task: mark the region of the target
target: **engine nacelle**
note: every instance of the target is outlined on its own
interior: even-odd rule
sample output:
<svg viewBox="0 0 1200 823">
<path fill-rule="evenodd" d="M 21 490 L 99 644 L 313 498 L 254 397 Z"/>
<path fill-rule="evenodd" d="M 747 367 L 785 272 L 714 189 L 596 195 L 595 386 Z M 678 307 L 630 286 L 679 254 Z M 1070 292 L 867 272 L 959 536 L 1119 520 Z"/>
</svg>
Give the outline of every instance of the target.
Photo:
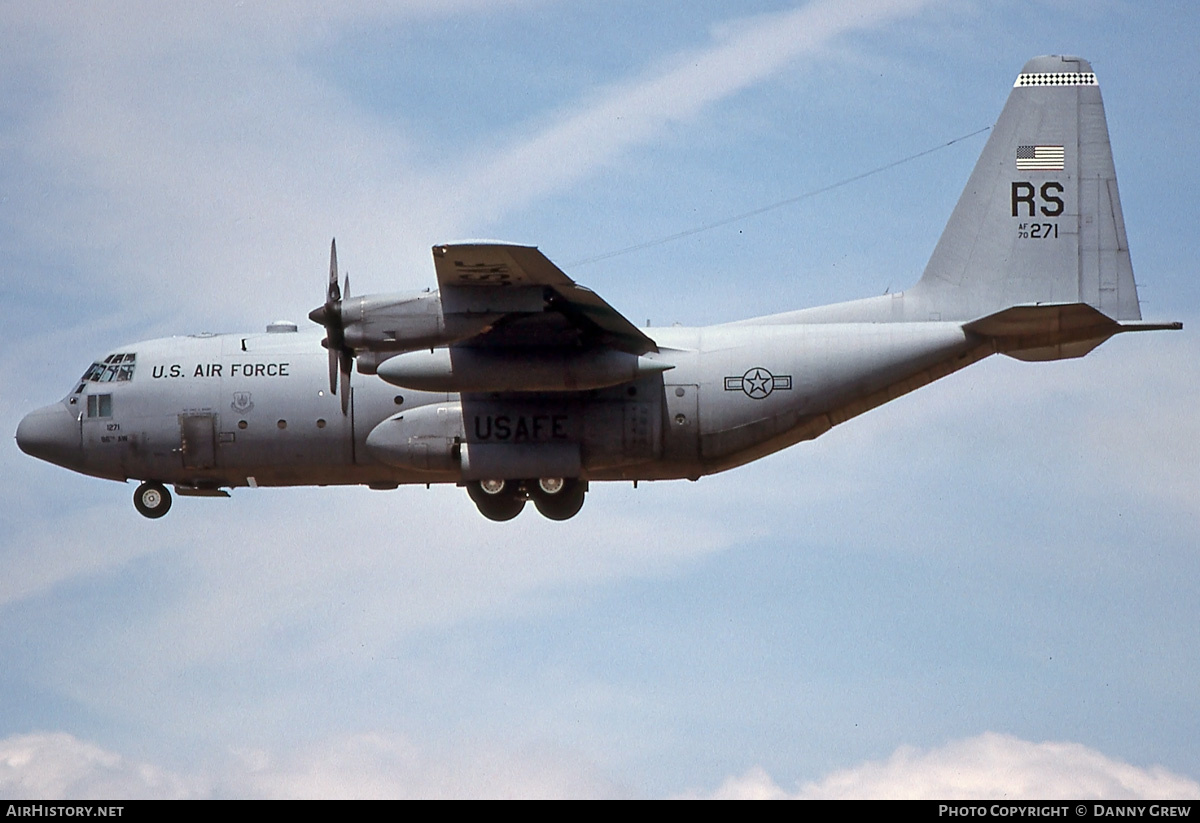
<svg viewBox="0 0 1200 823">
<path fill-rule="evenodd" d="M 443 346 L 475 336 L 485 330 L 502 315 L 495 313 L 444 312 L 440 292 L 417 292 L 347 298 L 341 301 L 340 308 L 346 345 L 358 351 L 381 352 L 402 352 Z"/>
<path fill-rule="evenodd" d="M 434 392 L 548 392 L 581 391 L 605 388 L 629 382 L 673 368 L 670 363 L 609 349 L 570 351 L 523 349 L 499 350 L 459 346 L 404 353 L 390 357 L 377 365 L 376 372 L 385 381 L 405 388 Z"/>
<path fill-rule="evenodd" d="M 376 425 L 366 439 L 366 446 L 372 456 L 386 464 L 421 471 L 458 471 L 460 463 L 460 444 L 465 440 L 461 405 L 457 402 L 421 407 L 394 415 Z"/>
</svg>

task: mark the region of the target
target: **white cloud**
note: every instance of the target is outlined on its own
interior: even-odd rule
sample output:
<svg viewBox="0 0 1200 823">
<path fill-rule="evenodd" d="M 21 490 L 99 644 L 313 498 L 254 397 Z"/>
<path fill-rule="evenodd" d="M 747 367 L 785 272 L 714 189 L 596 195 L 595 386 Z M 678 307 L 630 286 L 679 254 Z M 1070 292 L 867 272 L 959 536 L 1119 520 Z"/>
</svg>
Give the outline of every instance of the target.
<svg viewBox="0 0 1200 823">
<path fill-rule="evenodd" d="M 0 797 L 49 799 L 126 798 L 177 799 L 197 796 L 206 792 L 199 784 L 147 763 L 134 761 L 63 732 L 16 735 L 0 740 Z"/>
<path fill-rule="evenodd" d="M 739 776 L 728 778 L 710 797 L 733 799 L 826 799 L 849 798 L 935 799 L 1176 799 L 1200 797 L 1200 783 L 1159 766 L 1139 767 L 1109 757 L 1078 743 L 1058 742 L 1035 743 L 996 733 L 987 733 L 924 751 L 903 745 L 885 761 L 871 761 L 801 785 L 793 793 L 780 788 L 762 768 L 756 767 Z"/>
<path fill-rule="evenodd" d="M 558 798 L 612 796 L 614 789 L 608 781 L 598 778 L 595 770 L 565 752 L 500 751 L 486 747 L 460 746 L 451 751 L 433 752 L 421 749 L 403 737 L 376 733 L 367 733 L 336 738 L 298 752 L 278 757 L 261 751 L 240 753 L 250 767 L 244 777 L 231 779 L 230 789 L 235 795 L 279 799 L 306 798 Z"/>
<path fill-rule="evenodd" d="M 183 774 L 134 760 L 63 732 L 39 732 L 0 739 L 0 797 L 49 799 L 169 799 L 229 797 L 281 799 L 310 798 L 551 798 L 613 796 L 618 790 L 593 767 L 570 753 L 552 749 L 507 751 L 486 745 L 462 745 L 439 751 L 419 748 L 403 736 L 373 732 L 332 737 L 283 754 L 257 749 L 233 750 L 223 762 L 211 764 L 198 774 Z"/>
<path fill-rule="evenodd" d="M 470 184 L 460 207 L 472 204 L 485 215 L 560 188 L 611 162 L 618 153 L 660 134 L 671 123 L 689 120 L 708 106 L 760 82 L 792 65 L 800 56 L 817 54 L 841 36 L 913 14 L 928 4 L 929 0 L 869 0 L 857 3 L 817 2 L 783 12 L 730 21 L 721 27 L 714 45 L 675 56 L 665 67 L 631 82 L 617 85 L 504 152 L 467 177 Z"/>
<path fill-rule="evenodd" d="M 223 762 L 210 764 L 196 774 L 181 774 L 144 762 L 137 762 L 64 732 L 17 735 L 0 741 L 0 797 L 37 797 L 46 799 L 232 797 L 277 798 L 558 797 L 616 796 L 625 793 L 596 768 L 572 753 L 554 748 L 508 750 L 488 744 L 459 743 L 440 749 L 418 746 L 402 735 L 374 732 L 333 736 L 284 753 L 258 749 L 234 750 Z M 825 799 L 848 798 L 955 799 L 1200 799 L 1200 783 L 1159 766 L 1137 767 L 1073 742 L 1028 742 L 1012 736 L 989 732 L 925 751 L 902 745 L 885 761 L 869 761 L 788 790 L 780 787 L 762 767 L 726 779 L 716 790 L 686 795 L 726 799 Z"/>
</svg>

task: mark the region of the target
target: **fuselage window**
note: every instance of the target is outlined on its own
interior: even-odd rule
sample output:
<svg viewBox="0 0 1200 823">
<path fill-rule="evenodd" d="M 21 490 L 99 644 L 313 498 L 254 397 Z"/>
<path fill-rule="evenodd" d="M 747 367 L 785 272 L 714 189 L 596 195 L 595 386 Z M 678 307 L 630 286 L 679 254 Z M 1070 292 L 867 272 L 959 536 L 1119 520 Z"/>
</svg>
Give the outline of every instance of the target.
<svg viewBox="0 0 1200 823">
<path fill-rule="evenodd" d="M 92 418 L 105 418 L 112 417 L 112 394 L 94 394 L 88 396 L 87 411 L 87 417 Z"/>
</svg>

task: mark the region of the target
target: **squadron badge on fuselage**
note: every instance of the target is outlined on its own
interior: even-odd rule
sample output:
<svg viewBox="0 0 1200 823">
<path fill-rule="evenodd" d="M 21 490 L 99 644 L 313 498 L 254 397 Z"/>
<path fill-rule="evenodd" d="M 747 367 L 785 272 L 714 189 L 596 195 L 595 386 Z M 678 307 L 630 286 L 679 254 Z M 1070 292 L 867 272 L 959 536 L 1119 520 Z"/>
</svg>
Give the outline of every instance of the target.
<svg viewBox="0 0 1200 823">
<path fill-rule="evenodd" d="M 240 414 L 244 414 L 253 409 L 254 405 L 252 401 L 250 392 L 235 392 L 233 395 L 233 401 L 231 404 L 231 409 Z"/>
</svg>

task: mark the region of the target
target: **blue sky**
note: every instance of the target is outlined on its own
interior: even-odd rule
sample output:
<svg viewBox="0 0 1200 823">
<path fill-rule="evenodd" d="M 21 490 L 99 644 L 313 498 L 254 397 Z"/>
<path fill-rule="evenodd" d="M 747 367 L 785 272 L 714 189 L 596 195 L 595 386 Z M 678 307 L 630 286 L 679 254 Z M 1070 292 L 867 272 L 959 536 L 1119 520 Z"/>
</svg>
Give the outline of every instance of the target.
<svg viewBox="0 0 1200 823">
<path fill-rule="evenodd" d="M 850 796 L 920 794 L 1155 796 L 1199 794 L 1200 452 L 1200 348 L 1188 332 L 1117 338 L 1080 361 L 1033 365 L 995 357 L 796 448 L 701 482 L 595 486 L 580 517 L 561 525 L 526 516 L 499 526 L 482 520 L 459 488 L 240 490 L 227 501 L 182 499 L 162 522 L 139 518 L 125 489 L 0 450 L 0 796 Z M 636 322 L 703 324 L 883 293 L 915 283 L 985 140 L 982 135 L 794 205 L 630 254 L 579 262 L 810 192 L 990 126 L 1023 62 L 1038 53 L 1069 52 L 1091 59 L 1103 91 L 1145 317 L 1195 324 L 1200 291 L 1194 273 L 1198 16 L 1187 4 L 947 2 L 600 4 L 463 3 L 213 4 L 165 13 L 158 4 L 92 3 L 0 6 L 0 244 L 8 338 L 0 421 L 11 433 L 23 413 L 60 397 L 96 354 L 149 336 L 258 328 L 280 316 L 301 320 L 322 297 L 325 248 L 334 234 L 357 293 L 432 286 L 431 244 L 474 236 L 532 242 Z"/>
</svg>

